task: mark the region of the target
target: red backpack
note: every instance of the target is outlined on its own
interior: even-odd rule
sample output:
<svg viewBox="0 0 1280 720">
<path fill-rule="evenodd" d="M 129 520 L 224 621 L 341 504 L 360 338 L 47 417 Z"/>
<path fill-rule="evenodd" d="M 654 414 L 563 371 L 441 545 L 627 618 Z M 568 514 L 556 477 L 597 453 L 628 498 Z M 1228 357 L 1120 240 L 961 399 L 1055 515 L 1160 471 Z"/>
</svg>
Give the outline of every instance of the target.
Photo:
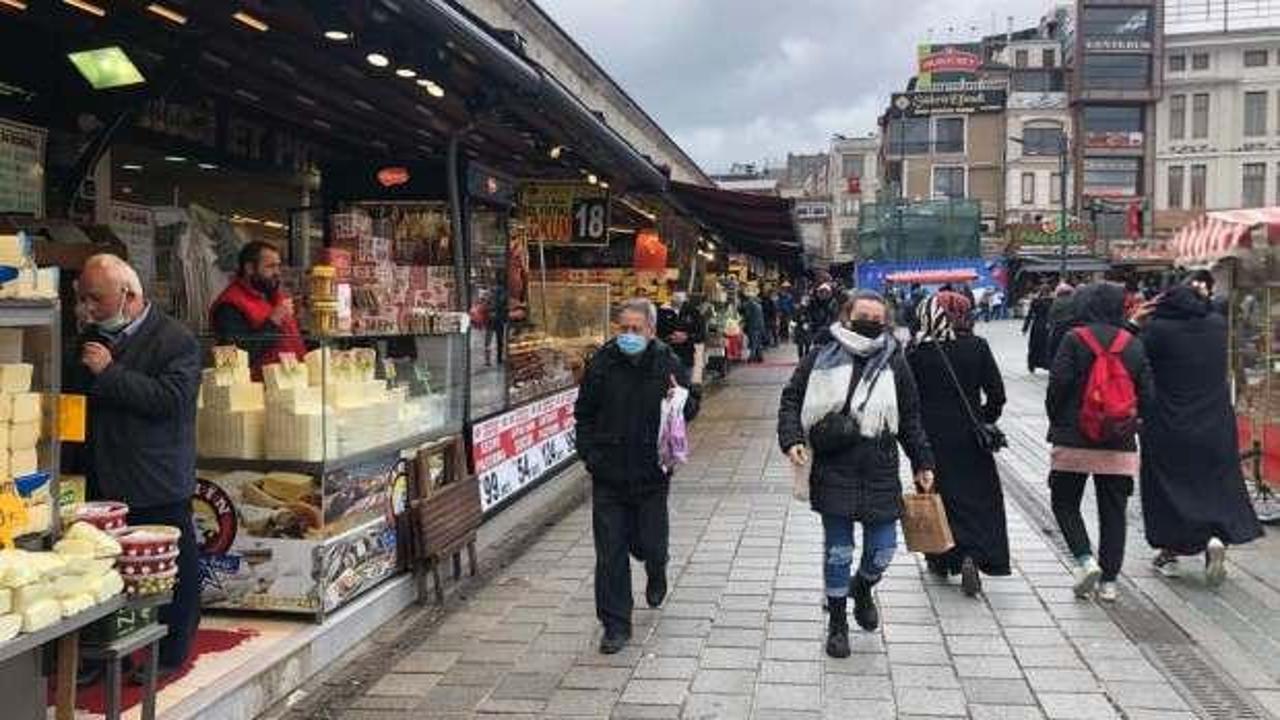
<svg viewBox="0 0 1280 720">
<path fill-rule="evenodd" d="M 1131 334 L 1123 330 L 1119 331 L 1110 348 L 1105 351 L 1094 334 L 1086 327 L 1075 329 L 1074 334 L 1092 351 L 1094 358 L 1083 396 L 1078 423 L 1079 429 L 1084 438 L 1093 443 L 1106 444 L 1127 439 L 1137 432 L 1138 425 L 1137 397 L 1133 380 L 1122 360 L 1122 354 L 1132 338 Z"/>
</svg>

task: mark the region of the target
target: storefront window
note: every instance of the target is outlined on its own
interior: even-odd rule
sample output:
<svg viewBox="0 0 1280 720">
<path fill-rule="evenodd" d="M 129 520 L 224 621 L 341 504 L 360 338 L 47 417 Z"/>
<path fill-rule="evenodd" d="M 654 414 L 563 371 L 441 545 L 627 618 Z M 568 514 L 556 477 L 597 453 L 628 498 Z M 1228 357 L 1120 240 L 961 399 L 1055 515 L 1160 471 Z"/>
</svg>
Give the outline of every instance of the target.
<svg viewBox="0 0 1280 720">
<path fill-rule="evenodd" d="M 963 153 L 965 146 L 965 122 L 963 118 L 938 118 L 936 122 L 935 139 L 935 152 L 942 153 Z"/>
<path fill-rule="evenodd" d="M 471 343 L 471 419 L 484 418 L 506 407 L 507 371 L 506 367 L 508 318 L 507 307 L 507 211 L 486 210 L 473 212 L 471 216 L 471 264 L 469 312 L 472 324 Z"/>
<path fill-rule="evenodd" d="M 1203 164 L 1192 164 L 1190 174 L 1190 204 L 1192 209 L 1202 209 L 1206 207 L 1207 189 L 1207 166 Z"/>
<path fill-rule="evenodd" d="M 1141 159 L 1133 158 L 1085 158 L 1084 163 L 1084 194 L 1099 197 L 1132 196 L 1138 194 Z"/>
<path fill-rule="evenodd" d="M 1095 90 L 1141 90 L 1150 86 L 1151 57 L 1144 54 L 1105 54 L 1091 53 L 1084 56 L 1083 79 L 1085 88 Z"/>
<path fill-rule="evenodd" d="M 1150 9 L 1143 7 L 1085 7 L 1081 29 L 1085 38 L 1106 37 L 1149 37 L 1151 33 Z"/>
<path fill-rule="evenodd" d="M 1087 133 L 1136 132 L 1143 132 L 1143 119 L 1142 108 L 1138 106 L 1110 106 L 1092 105 L 1084 107 L 1084 125 Z"/>
</svg>

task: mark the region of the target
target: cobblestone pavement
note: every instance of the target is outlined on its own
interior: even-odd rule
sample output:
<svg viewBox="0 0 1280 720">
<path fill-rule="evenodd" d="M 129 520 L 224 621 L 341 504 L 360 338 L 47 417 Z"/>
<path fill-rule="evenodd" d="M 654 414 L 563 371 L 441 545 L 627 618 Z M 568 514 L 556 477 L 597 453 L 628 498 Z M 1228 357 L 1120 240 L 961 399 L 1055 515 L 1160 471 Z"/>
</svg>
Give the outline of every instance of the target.
<svg viewBox="0 0 1280 720">
<path fill-rule="evenodd" d="M 618 718 L 851 718 L 968 717 L 974 720 L 1040 718 L 1167 720 L 1197 717 L 1267 717 L 1261 703 L 1276 700 L 1274 635 L 1280 631 L 1273 581 L 1235 566 L 1229 584 L 1216 596 L 1189 579 L 1177 585 L 1146 573 L 1145 544 L 1135 535 L 1120 609 L 1073 599 L 1071 577 L 1037 504 L 1044 505 L 1044 449 L 1038 409 L 1043 380 L 1027 377 L 1013 324 L 985 327 L 1002 358 L 1014 397 L 1006 428 L 1017 440 L 1002 462 L 1009 494 L 1008 517 L 1015 571 L 1010 578 L 985 578 L 985 595 L 972 599 L 926 575 L 922 558 L 901 551 L 877 591 L 885 622 L 880 633 L 852 632 L 853 656 L 839 661 L 824 656 L 820 532 L 816 516 L 790 496 L 791 471 L 774 444 L 777 394 L 792 368 L 783 364 L 736 370 L 725 387 L 709 398 L 693 431 L 693 461 L 675 478 L 671 500 L 671 595 L 661 610 L 648 610 L 643 601 L 643 569 L 635 564 L 637 606 L 634 641 L 620 655 L 599 656 L 592 590 L 593 550 L 587 506 L 572 512 L 441 623 L 428 639 L 340 713 L 345 718 L 613 717 Z M 1193 631 L 1183 631 L 1141 600 L 1174 601 Z M 1169 668 L 1179 659 L 1211 686 L 1195 694 Z M 1167 648 L 1200 648 L 1200 642 L 1215 642 L 1213 656 L 1197 665 Z M 1214 691 L 1222 704 L 1218 711 L 1203 702 Z M 1240 627 L 1218 628 L 1230 613 Z M 1229 691 L 1247 696 L 1244 708 Z"/>
</svg>

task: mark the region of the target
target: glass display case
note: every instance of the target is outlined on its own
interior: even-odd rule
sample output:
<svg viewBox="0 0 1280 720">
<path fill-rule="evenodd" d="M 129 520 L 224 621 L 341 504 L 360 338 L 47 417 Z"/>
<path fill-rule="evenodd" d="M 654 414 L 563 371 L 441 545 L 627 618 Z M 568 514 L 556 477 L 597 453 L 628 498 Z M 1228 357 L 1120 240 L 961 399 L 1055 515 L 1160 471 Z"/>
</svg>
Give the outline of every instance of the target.
<svg viewBox="0 0 1280 720">
<path fill-rule="evenodd" d="M 12 491 L 20 496 L 26 508 L 26 524 L 13 533 L 22 545 L 40 546 L 48 535 L 56 535 L 58 530 L 57 500 L 59 491 L 59 414 L 61 353 L 60 346 L 60 310 L 57 301 L 0 299 L 0 491 Z"/>
<path fill-rule="evenodd" d="M 610 286 L 603 284 L 546 282 L 535 281 L 528 287 L 529 309 L 525 320 L 514 324 L 508 350 L 509 402 L 514 406 L 577 385 L 590 357 L 610 336 Z"/>
<path fill-rule="evenodd" d="M 197 420 L 199 471 L 195 508 L 206 568 L 204 604 L 214 607 L 326 614 L 398 571 L 400 565 L 396 521 L 405 508 L 407 485 L 406 461 L 422 446 L 460 432 L 462 425 L 467 327 L 430 335 L 337 335 L 306 338 L 307 353 L 300 358 L 284 353 L 274 362 L 254 367 L 246 350 L 205 338 L 206 353 Z"/>
<path fill-rule="evenodd" d="M 1263 277 L 1253 277 L 1247 267 L 1237 270 L 1236 281 L 1231 300 L 1232 356 L 1231 360 L 1232 382 L 1241 445 L 1250 460 L 1245 466 L 1252 480 L 1257 482 L 1259 492 L 1264 484 L 1273 489 L 1280 489 L 1280 282 Z"/>
</svg>

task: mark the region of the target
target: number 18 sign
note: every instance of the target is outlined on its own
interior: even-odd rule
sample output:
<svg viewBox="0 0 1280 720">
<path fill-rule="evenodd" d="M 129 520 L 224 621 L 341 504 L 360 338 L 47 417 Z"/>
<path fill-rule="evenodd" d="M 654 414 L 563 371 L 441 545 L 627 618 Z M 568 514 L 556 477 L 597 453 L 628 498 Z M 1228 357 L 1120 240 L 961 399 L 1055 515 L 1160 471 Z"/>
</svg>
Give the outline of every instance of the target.
<svg viewBox="0 0 1280 720">
<path fill-rule="evenodd" d="M 538 182 L 523 185 L 520 192 L 519 207 L 521 219 L 527 230 L 530 243 L 554 245 L 590 246 L 608 245 L 609 207 L 608 193 L 597 186 L 572 182 Z"/>
</svg>

